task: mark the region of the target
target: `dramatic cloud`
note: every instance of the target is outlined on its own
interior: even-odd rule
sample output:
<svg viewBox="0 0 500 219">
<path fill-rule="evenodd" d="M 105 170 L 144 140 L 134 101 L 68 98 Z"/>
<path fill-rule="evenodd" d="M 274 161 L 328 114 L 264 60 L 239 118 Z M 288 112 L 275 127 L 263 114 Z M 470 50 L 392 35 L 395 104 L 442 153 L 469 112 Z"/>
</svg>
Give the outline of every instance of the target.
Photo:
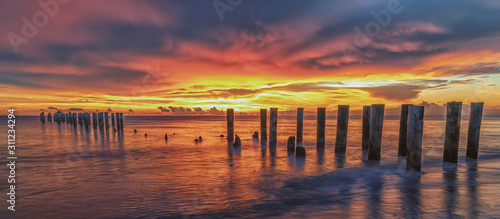
<svg viewBox="0 0 500 219">
<path fill-rule="evenodd" d="M 139 114 L 152 110 L 159 113 L 182 115 L 221 114 L 219 110 L 231 107 L 243 110 L 253 110 L 269 105 L 292 108 L 302 105 L 333 105 L 341 102 L 359 106 L 372 101 L 383 101 L 393 105 L 410 101 L 416 104 L 426 100 L 442 104 L 451 98 L 469 101 L 488 101 L 491 107 L 499 107 L 500 59 L 500 8 L 494 0 L 466 1 L 462 0 L 414 1 L 401 0 L 395 9 L 388 8 L 388 0 L 323 1 L 309 0 L 246 1 L 231 11 L 226 11 L 221 20 L 211 1 L 167 1 L 153 0 L 140 2 L 115 0 L 105 1 L 72 1 L 61 5 L 49 18 L 46 25 L 35 25 L 32 19 L 34 13 L 44 10 L 35 2 L 8 1 L 0 9 L 0 69 L 0 97 L 3 104 L 36 111 L 50 103 L 55 110 L 73 107 L 104 111 L 110 108 L 123 111 L 132 110 Z M 159 105 L 176 107 L 154 109 Z M 215 107 L 215 111 L 200 110 Z M 27 34 L 28 25 L 33 31 Z M 12 41 L 15 34 L 18 41 Z"/>
</svg>

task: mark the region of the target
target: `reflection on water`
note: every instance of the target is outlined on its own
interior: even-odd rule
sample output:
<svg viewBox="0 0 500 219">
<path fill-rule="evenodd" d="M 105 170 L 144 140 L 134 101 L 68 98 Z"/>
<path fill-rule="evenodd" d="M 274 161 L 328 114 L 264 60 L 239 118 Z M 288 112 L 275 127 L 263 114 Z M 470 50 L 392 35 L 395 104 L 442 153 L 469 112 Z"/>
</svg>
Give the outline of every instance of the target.
<svg viewBox="0 0 500 219">
<path fill-rule="evenodd" d="M 326 123 L 326 143 L 323 148 L 316 145 L 316 122 L 314 117 L 304 117 L 304 146 L 308 152 L 306 158 L 296 158 L 286 147 L 287 138 L 295 133 L 295 117 L 280 117 L 278 121 L 278 145 L 270 147 L 252 139 L 253 132 L 260 128 L 258 117 L 235 117 L 235 132 L 242 140 L 242 148 L 230 146 L 226 139 L 218 136 L 225 133 L 225 117 L 125 117 L 124 132 L 119 132 L 52 123 L 40 124 L 36 117 L 19 117 L 16 128 L 19 157 L 19 210 L 14 218 L 59 218 L 188 217 L 233 217 L 237 216 L 291 218 L 317 217 L 322 218 L 395 218 L 499 217 L 500 151 L 498 147 L 500 120 L 485 118 L 483 122 L 479 162 L 465 161 L 466 129 L 462 129 L 458 165 L 441 165 L 444 130 L 444 120 L 428 118 L 425 122 L 423 142 L 423 173 L 406 172 L 404 167 L 405 159 L 397 157 L 399 120 L 389 117 L 384 121 L 382 158 L 380 162 L 367 161 L 367 152 L 361 150 L 361 120 L 351 116 L 349 127 L 347 153 L 334 154 L 336 120 L 329 117 Z M 203 136 L 203 142 L 193 142 L 199 136 Z M 0 181 L 0 188 L 7 188 L 6 182 Z M 6 208 L 1 208 L 0 215 L 7 214 Z M 0 127 L 0 133 L 6 133 L 6 127 Z M 168 140 L 163 139 L 168 133 Z"/>
</svg>

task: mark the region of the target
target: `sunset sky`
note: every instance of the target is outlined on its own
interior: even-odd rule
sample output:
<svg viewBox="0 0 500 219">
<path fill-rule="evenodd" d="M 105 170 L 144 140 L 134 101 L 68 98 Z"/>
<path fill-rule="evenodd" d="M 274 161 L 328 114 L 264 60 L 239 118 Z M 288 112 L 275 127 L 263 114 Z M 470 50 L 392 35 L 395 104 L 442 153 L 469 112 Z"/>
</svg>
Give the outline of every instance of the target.
<svg viewBox="0 0 500 219">
<path fill-rule="evenodd" d="M 484 102 L 486 114 L 500 114 L 500 1 L 494 0 L 456 1 L 365 0 L 349 1 L 291 0 L 261 1 L 249 0 L 107 1 L 61 1 L 46 7 L 36 1 L 1 1 L 0 14 L 0 87 L 1 115 L 14 106 L 19 114 L 36 115 L 43 111 L 104 111 L 109 109 L 136 115 L 216 115 L 227 108 L 235 108 L 237 112 L 257 112 L 259 108 L 277 107 L 281 110 L 292 110 L 301 106 L 312 112 L 317 106 L 335 110 L 338 104 L 349 104 L 352 110 L 359 110 L 364 104 L 385 103 L 388 109 L 396 109 L 402 103 L 422 104 L 439 111 L 447 101 Z M 57 1 L 40 0 L 51 4 Z"/>
</svg>

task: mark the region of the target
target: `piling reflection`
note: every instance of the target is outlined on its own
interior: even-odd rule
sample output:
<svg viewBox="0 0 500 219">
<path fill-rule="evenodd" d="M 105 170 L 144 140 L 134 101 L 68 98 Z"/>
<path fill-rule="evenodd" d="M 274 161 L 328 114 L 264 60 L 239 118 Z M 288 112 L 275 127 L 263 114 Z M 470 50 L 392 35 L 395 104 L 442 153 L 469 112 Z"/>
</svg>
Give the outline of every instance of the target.
<svg viewBox="0 0 500 219">
<path fill-rule="evenodd" d="M 402 178 L 402 182 L 400 185 L 400 191 L 402 195 L 402 202 L 403 216 L 406 218 L 421 218 L 421 177 L 420 173 L 410 172 Z"/>
<path fill-rule="evenodd" d="M 443 176 L 445 184 L 444 195 L 444 201 L 443 206 L 445 206 L 446 213 L 448 218 L 453 218 L 455 214 L 455 212 L 457 205 L 457 197 L 458 193 L 457 186 L 457 165 L 451 164 L 446 164 L 446 162 L 443 166 Z"/>
<path fill-rule="evenodd" d="M 467 191 L 469 200 L 468 203 L 469 204 L 468 208 L 469 218 L 477 218 L 479 213 L 480 202 L 478 200 L 478 190 L 477 186 L 478 186 L 477 180 L 478 176 L 477 167 L 477 161 L 473 160 L 475 161 L 468 161 L 467 164 Z"/>
</svg>

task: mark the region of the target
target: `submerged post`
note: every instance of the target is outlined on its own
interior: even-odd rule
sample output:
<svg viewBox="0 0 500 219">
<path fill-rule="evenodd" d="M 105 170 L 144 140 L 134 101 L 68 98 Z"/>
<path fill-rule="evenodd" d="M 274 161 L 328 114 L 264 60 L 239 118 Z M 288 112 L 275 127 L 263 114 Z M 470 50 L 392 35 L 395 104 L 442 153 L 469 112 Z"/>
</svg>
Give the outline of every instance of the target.
<svg viewBox="0 0 500 219">
<path fill-rule="evenodd" d="M 421 171 L 422 146 L 422 142 L 424 118 L 424 112 L 425 106 L 407 106 L 408 113 L 407 128 L 407 142 L 406 144 L 408 147 L 406 158 L 406 169 L 414 171 Z"/>
<path fill-rule="evenodd" d="M 326 125 L 326 108 L 320 108 L 322 107 L 318 108 L 317 109 L 317 147 L 324 147 L 325 145 L 325 137 L 326 131 L 325 133 Z"/>
<path fill-rule="evenodd" d="M 266 144 L 267 142 L 267 109 L 260 109 L 260 126 L 261 138 L 260 140 L 262 145 Z"/>
<path fill-rule="evenodd" d="M 368 159 L 371 160 L 380 160 L 381 155 L 381 151 L 382 131 L 383 127 L 384 111 L 385 105 L 383 104 L 373 104 L 371 107 L 370 129 L 369 132 L 369 144 Z"/>
<path fill-rule="evenodd" d="M 443 162 L 457 163 L 458 158 L 458 154 L 460 131 L 460 122 L 461 118 L 462 102 L 447 102 L 447 106 L 446 125 L 444 147 L 443 158 Z"/>
<path fill-rule="evenodd" d="M 403 104 L 401 108 L 400 125 L 399 137 L 398 156 L 406 156 L 408 148 L 407 143 L 408 120 L 408 112 L 409 106 L 412 106 L 412 104 Z"/>
<path fill-rule="evenodd" d="M 346 152 L 347 140 L 348 122 L 349 116 L 349 105 L 339 105 L 338 108 L 337 126 L 336 139 L 335 148 L 335 152 L 341 153 L 345 153 Z"/>
<path fill-rule="evenodd" d="M 275 146 L 277 142 L 277 126 L 278 112 L 278 108 L 271 108 L 270 111 L 270 130 L 269 145 L 271 146 Z"/>
<path fill-rule="evenodd" d="M 368 150 L 369 148 L 369 136 L 370 124 L 371 106 L 363 106 L 363 110 L 362 127 L 362 150 Z"/>
<path fill-rule="evenodd" d="M 472 102 L 470 108 L 469 125 L 467 143 L 466 158 L 473 159 L 477 159 L 478 155 L 478 151 L 480 135 L 480 131 L 482 116 L 483 112 L 484 102 Z"/>
<path fill-rule="evenodd" d="M 234 109 L 227 109 L 227 138 L 228 142 L 233 142 L 234 140 Z"/>
<path fill-rule="evenodd" d="M 104 115 L 105 126 L 107 131 L 109 131 L 109 121 L 108 112 L 105 112 Z"/>
<path fill-rule="evenodd" d="M 303 122 L 304 108 L 297 108 L 297 123 L 296 144 L 298 147 L 302 146 L 303 140 Z"/>
</svg>

